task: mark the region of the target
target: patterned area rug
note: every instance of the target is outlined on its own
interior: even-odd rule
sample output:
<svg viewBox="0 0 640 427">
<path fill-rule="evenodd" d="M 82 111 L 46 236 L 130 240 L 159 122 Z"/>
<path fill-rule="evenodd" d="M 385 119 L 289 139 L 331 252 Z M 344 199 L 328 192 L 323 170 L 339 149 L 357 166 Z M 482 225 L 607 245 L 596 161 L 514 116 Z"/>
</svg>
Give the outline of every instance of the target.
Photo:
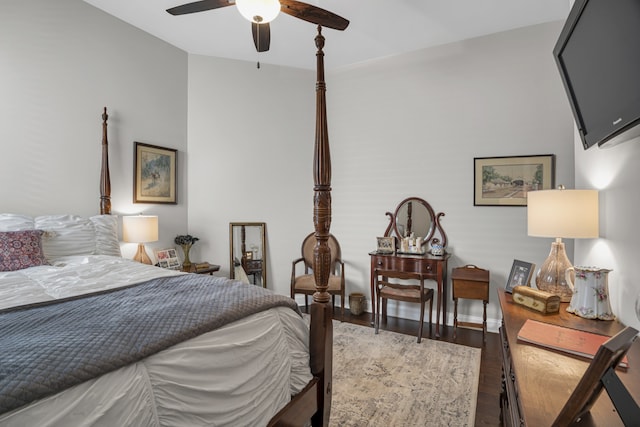
<svg viewBox="0 0 640 427">
<path fill-rule="evenodd" d="M 396 426 L 474 426 L 481 356 L 481 349 L 423 338 L 419 345 L 415 337 L 381 330 L 377 336 L 372 328 L 334 321 L 334 331 L 333 394 L 330 427 L 356 426 L 379 427 Z"/>
</svg>

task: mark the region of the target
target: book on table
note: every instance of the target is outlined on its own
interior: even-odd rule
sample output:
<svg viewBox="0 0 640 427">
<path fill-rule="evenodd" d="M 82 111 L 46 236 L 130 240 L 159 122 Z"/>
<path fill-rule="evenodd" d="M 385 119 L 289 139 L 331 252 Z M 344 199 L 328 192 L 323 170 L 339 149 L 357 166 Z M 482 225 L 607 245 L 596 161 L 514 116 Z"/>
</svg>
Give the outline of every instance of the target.
<svg viewBox="0 0 640 427">
<path fill-rule="evenodd" d="M 594 333 L 527 319 L 525 323 L 520 330 L 517 336 L 518 340 L 558 351 L 576 355 L 589 359 L 593 359 L 600 346 L 611 337 Z M 628 368 L 628 361 L 626 355 L 618 365 L 623 368 Z"/>
</svg>

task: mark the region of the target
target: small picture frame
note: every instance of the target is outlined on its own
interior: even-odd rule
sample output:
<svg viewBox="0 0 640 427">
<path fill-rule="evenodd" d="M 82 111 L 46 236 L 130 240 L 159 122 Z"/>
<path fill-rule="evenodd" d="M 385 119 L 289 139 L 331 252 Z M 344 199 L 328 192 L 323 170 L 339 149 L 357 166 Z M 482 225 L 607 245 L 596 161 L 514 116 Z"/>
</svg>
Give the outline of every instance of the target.
<svg viewBox="0 0 640 427">
<path fill-rule="evenodd" d="M 178 257 L 176 249 L 168 249 L 160 250 L 156 251 L 156 257 L 158 261 L 158 266 L 163 268 L 172 269 L 180 269 L 181 265 Z"/>
<path fill-rule="evenodd" d="M 393 237 L 377 237 L 377 252 L 380 253 L 394 253 L 396 248 L 395 247 L 395 238 Z"/>
<path fill-rule="evenodd" d="M 245 251 L 245 259 L 248 260 L 253 260 L 253 252 L 251 251 Z"/>
<path fill-rule="evenodd" d="M 530 286 L 530 281 L 533 274 L 535 268 L 535 264 L 515 259 L 513 263 L 511 270 L 505 289 L 506 293 L 512 293 L 512 291 L 515 286 Z"/>
</svg>

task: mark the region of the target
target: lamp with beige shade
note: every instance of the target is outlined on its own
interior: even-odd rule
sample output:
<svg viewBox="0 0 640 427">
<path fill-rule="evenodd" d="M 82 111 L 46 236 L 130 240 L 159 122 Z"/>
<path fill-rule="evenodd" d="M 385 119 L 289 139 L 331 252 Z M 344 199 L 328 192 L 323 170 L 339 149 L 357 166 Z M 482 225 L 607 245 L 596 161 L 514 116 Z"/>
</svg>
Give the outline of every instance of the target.
<svg viewBox="0 0 640 427">
<path fill-rule="evenodd" d="M 536 278 L 536 286 L 541 290 L 560 296 L 562 302 L 570 302 L 573 293 L 565 278 L 565 271 L 572 266 L 567 256 L 562 238 L 597 238 L 599 234 L 599 221 L 598 190 L 569 190 L 561 186 L 554 190 L 544 190 L 528 192 L 527 197 L 528 235 L 539 237 L 555 237 L 549 256 L 539 268 Z"/>
<path fill-rule="evenodd" d="M 147 255 L 144 243 L 154 242 L 158 240 L 158 217 L 153 215 L 138 215 L 136 216 L 127 216 L 123 217 L 123 240 L 126 242 L 138 243 L 138 249 L 133 259 L 144 264 L 152 264 L 151 258 Z"/>
</svg>

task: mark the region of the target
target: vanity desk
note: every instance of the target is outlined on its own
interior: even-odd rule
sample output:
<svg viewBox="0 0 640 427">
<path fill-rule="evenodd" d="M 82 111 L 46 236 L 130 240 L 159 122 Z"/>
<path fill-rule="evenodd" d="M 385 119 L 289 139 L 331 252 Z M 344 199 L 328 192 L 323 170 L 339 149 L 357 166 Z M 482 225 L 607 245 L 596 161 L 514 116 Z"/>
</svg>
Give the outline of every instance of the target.
<svg viewBox="0 0 640 427">
<path fill-rule="evenodd" d="M 424 279 L 435 280 L 437 287 L 436 303 L 437 307 L 436 326 L 436 337 L 440 337 L 440 318 L 442 312 L 442 325 L 446 325 L 447 279 L 447 264 L 450 254 L 446 252 L 447 237 L 441 225 L 440 220 L 445 214 L 441 212 L 436 214 L 430 204 L 421 198 L 410 197 L 401 201 L 394 212 L 385 212 L 389 220 L 389 224 L 384 234 L 384 238 L 392 238 L 394 245 L 380 244 L 386 239 L 379 239 L 378 250 L 370 253 L 371 264 L 370 271 L 370 282 L 372 301 L 372 319 L 376 319 L 378 309 L 375 295 L 375 270 L 383 270 L 407 273 L 417 273 L 422 275 Z M 411 241 L 412 253 L 398 251 L 402 246 L 406 246 L 407 241 L 410 237 L 417 238 L 419 242 Z M 405 245 L 401 244 L 404 238 Z"/>
<path fill-rule="evenodd" d="M 437 308 L 435 336 L 440 338 L 440 314 L 442 309 L 442 324 L 446 326 L 447 276 L 447 264 L 450 254 L 446 253 L 441 256 L 436 256 L 429 253 L 423 254 L 402 254 L 394 253 L 388 254 L 386 253 L 370 252 L 371 262 L 370 277 L 371 295 L 375 295 L 375 270 L 388 270 L 407 273 L 418 273 L 423 275 L 425 279 L 430 279 L 436 281 L 437 285 L 437 291 L 436 304 Z M 373 320 L 380 308 L 376 306 L 376 299 L 372 298 Z"/>
<path fill-rule="evenodd" d="M 511 295 L 499 288 L 498 294 L 504 321 L 499 331 L 502 344 L 502 389 L 500 402 L 502 426 L 551 426 L 583 376 L 589 365 L 589 360 L 547 349 L 518 341 L 517 334 L 528 318 L 537 321 L 609 336 L 613 336 L 623 329 L 623 325 L 616 321 L 606 321 L 585 319 L 567 312 L 568 303 L 562 303 L 558 314 L 543 315 L 513 302 Z M 598 426 L 620 426 L 624 425 L 606 391 L 601 391 L 589 413 L 585 414 L 580 422 L 572 425 L 587 427 Z M 640 402 L 640 340 L 636 339 L 627 354 L 629 366 L 626 371 L 616 369 L 616 374 L 636 402 Z"/>
</svg>

